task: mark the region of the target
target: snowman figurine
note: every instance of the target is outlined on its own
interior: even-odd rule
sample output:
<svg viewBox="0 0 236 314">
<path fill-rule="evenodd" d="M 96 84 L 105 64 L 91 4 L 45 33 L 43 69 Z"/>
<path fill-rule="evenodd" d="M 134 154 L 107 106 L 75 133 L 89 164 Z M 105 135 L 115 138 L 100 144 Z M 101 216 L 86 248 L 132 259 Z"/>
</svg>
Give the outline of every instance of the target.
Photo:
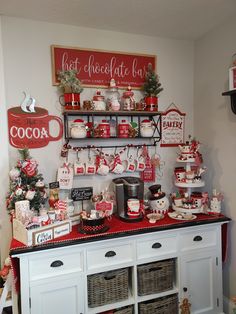
<svg viewBox="0 0 236 314">
<path fill-rule="evenodd" d="M 160 185 L 156 185 L 149 187 L 149 191 L 150 190 L 152 194 L 150 198 L 149 199 L 149 204 L 152 211 L 156 213 L 162 214 L 166 214 L 169 208 L 169 200 L 164 192 L 160 191 L 161 187 Z"/>
</svg>

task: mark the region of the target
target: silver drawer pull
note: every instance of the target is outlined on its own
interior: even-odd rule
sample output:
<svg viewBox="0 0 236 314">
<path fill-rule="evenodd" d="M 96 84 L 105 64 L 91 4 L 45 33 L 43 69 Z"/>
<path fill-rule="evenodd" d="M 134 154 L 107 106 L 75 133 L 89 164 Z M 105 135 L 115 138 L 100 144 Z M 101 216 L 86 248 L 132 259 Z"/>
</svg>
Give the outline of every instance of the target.
<svg viewBox="0 0 236 314">
<path fill-rule="evenodd" d="M 152 246 L 153 249 L 157 249 L 162 247 L 161 243 L 157 242 L 158 243 L 154 243 Z"/>
<path fill-rule="evenodd" d="M 109 257 L 107 258 L 112 257 L 116 255 L 116 252 L 114 251 L 109 251 L 105 253 L 105 257 Z"/>
<path fill-rule="evenodd" d="M 63 265 L 63 262 L 60 260 L 55 260 L 57 261 L 53 261 L 50 266 L 51 267 L 59 267 Z"/>
<path fill-rule="evenodd" d="M 203 240 L 203 238 L 202 237 L 198 235 L 199 236 L 195 236 L 193 239 L 193 241 L 198 242 Z"/>
</svg>

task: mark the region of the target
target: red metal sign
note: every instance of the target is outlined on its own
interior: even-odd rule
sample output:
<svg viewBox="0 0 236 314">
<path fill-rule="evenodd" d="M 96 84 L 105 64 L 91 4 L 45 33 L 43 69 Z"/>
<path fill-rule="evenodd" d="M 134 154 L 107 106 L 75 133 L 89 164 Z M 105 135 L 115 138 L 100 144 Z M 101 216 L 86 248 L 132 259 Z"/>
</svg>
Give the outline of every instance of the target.
<svg viewBox="0 0 236 314">
<path fill-rule="evenodd" d="M 103 87 L 108 87 L 111 79 L 114 78 L 118 87 L 125 88 L 129 85 L 138 89 L 143 85 L 148 64 L 151 63 L 154 70 L 155 69 L 156 61 L 156 56 L 152 55 L 146 55 L 126 53 L 108 51 L 94 50 L 56 46 L 51 46 L 52 56 L 53 85 L 57 85 L 58 82 L 56 76 L 57 72 L 61 70 L 67 70 L 74 69 L 78 71 L 78 77 L 84 86 Z"/>
<path fill-rule="evenodd" d="M 62 136 L 63 132 L 63 125 L 62 120 L 58 117 L 49 115 L 47 110 L 39 107 L 35 107 L 35 112 L 26 112 L 21 109 L 21 107 L 13 107 L 8 110 L 8 125 L 9 141 L 12 146 L 18 148 L 25 148 L 23 147 L 32 148 L 38 148 L 42 147 L 47 146 L 50 141 L 55 141 L 59 140 Z M 53 120 L 57 122 L 59 127 L 59 131 L 57 136 L 53 137 L 50 133 L 49 124 Z"/>
</svg>

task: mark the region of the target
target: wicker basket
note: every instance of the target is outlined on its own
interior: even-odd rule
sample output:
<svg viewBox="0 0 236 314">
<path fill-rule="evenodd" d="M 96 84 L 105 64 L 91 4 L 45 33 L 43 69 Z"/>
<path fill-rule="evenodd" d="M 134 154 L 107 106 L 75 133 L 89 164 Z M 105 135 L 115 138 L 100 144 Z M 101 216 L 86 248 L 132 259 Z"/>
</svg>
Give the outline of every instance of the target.
<svg viewBox="0 0 236 314">
<path fill-rule="evenodd" d="M 133 314 L 134 312 L 133 305 L 131 305 L 129 306 L 123 307 L 118 309 L 112 310 L 105 312 L 99 313 L 102 314 L 112 314 L 110 313 L 115 314 Z"/>
<path fill-rule="evenodd" d="M 161 298 L 145 302 L 139 304 L 139 314 L 177 314 L 178 312 L 178 295 L 173 295 L 171 296 L 163 297 Z"/>
<path fill-rule="evenodd" d="M 88 307 L 95 307 L 128 299 L 128 285 L 129 269 L 127 268 L 111 271 L 88 276 Z"/>
<path fill-rule="evenodd" d="M 125 307 L 118 309 L 114 311 L 114 314 L 133 314 L 133 306 L 128 306 L 126 307 Z"/>
<path fill-rule="evenodd" d="M 173 258 L 168 260 L 160 261 L 158 262 L 141 265 L 137 267 L 138 275 L 138 295 L 143 296 L 141 295 L 146 295 L 165 291 L 173 288 L 174 277 L 175 271 L 175 262 Z"/>
</svg>

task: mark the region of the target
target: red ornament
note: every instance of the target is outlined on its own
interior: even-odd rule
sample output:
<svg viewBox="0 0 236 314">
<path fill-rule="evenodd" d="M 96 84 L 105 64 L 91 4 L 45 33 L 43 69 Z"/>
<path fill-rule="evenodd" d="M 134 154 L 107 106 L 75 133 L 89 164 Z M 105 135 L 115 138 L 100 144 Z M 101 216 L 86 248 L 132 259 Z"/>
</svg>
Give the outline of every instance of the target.
<svg viewBox="0 0 236 314">
<path fill-rule="evenodd" d="M 32 177 L 36 175 L 37 173 L 37 162 L 33 160 L 26 160 L 22 165 L 22 172 L 26 174 L 28 177 Z"/>
</svg>

